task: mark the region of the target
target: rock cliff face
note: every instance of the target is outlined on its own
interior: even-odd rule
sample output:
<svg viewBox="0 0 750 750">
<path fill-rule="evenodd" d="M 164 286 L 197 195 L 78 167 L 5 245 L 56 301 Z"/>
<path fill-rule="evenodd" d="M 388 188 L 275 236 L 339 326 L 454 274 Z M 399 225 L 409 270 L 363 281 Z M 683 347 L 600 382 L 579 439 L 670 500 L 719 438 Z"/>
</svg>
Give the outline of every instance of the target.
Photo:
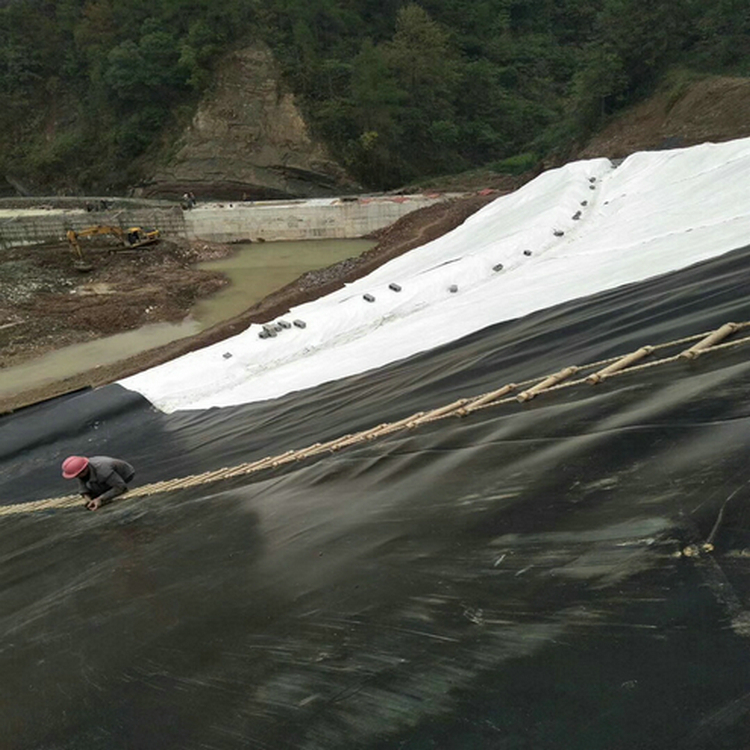
<svg viewBox="0 0 750 750">
<path fill-rule="evenodd" d="M 260 42 L 226 56 L 219 64 L 213 86 L 199 106 L 191 124 L 181 138 L 176 154 L 168 165 L 158 171 L 148 185 L 140 188 L 138 194 L 144 197 L 178 198 L 186 191 L 193 191 L 198 199 L 245 200 L 324 196 L 356 191 L 358 187 L 329 155 L 323 145 L 312 139 L 292 94 L 285 92 L 281 84 L 279 71 L 269 48 Z"/>
</svg>

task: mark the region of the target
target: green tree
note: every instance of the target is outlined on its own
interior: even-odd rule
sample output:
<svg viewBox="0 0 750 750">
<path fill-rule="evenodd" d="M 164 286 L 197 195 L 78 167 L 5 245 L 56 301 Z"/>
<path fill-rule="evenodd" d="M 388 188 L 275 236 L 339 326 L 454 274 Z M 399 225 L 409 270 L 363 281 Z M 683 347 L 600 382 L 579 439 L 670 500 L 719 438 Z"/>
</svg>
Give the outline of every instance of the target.
<svg viewBox="0 0 750 750">
<path fill-rule="evenodd" d="M 750 75 L 750 10 L 745 0 L 716 0 L 705 7 L 704 12 L 700 14 L 695 26 L 695 42 L 693 59 L 699 66 L 721 72 L 738 72 L 744 75 Z"/>
<path fill-rule="evenodd" d="M 104 74 L 104 81 L 119 102 L 125 106 L 130 107 L 140 101 L 165 104 L 174 99 L 180 91 L 186 88 L 189 78 L 189 72 L 183 65 L 179 48 L 176 39 L 171 35 L 162 31 L 153 31 L 144 35 L 139 43 L 128 41 L 121 43 L 110 52 L 107 58 L 107 67 Z"/>
<path fill-rule="evenodd" d="M 452 45 L 448 31 L 435 21 L 419 5 L 409 4 L 397 13 L 395 32 L 392 39 L 381 46 L 384 58 L 398 86 L 404 93 L 403 102 L 398 112 L 397 122 L 402 144 L 389 143 L 390 148 L 401 152 L 416 171 L 435 169 L 444 171 L 455 160 L 456 152 L 447 147 L 455 122 L 454 102 L 460 77 L 461 59 Z M 438 127 L 430 138 L 433 123 L 441 123 Z"/>
<path fill-rule="evenodd" d="M 398 12 L 393 40 L 384 44 L 383 51 L 388 64 L 393 71 L 400 85 L 413 100 L 418 99 L 427 106 L 440 106 L 448 103 L 459 77 L 456 52 L 451 45 L 449 32 L 433 20 L 426 11 L 416 4 L 409 4 Z"/>
<path fill-rule="evenodd" d="M 364 42 L 358 56 L 354 59 L 351 86 L 354 103 L 357 110 L 357 121 L 362 131 L 377 131 L 394 137 L 395 117 L 400 106 L 407 96 L 406 92 L 399 88 L 395 73 L 389 66 L 383 49 L 376 47 L 369 39 Z"/>
<path fill-rule="evenodd" d="M 606 115 L 612 113 L 620 103 L 626 100 L 629 82 L 624 62 L 616 51 L 604 45 L 596 44 L 589 47 L 586 52 L 583 64 L 573 78 L 571 94 L 568 106 L 575 124 L 575 128 L 581 136 L 585 137 L 592 133 Z"/>
<path fill-rule="evenodd" d="M 697 19 L 696 14 L 702 12 L 699 5 L 683 0 L 660 0 L 656 2 L 645 2 L 641 0 L 605 0 L 597 25 L 597 40 L 610 53 L 621 60 L 621 72 L 627 80 L 627 93 L 632 97 L 648 89 L 664 69 L 678 58 L 682 49 L 689 45 Z M 604 67 L 610 69 L 611 65 L 605 60 Z M 591 67 L 588 60 L 585 67 Z"/>
</svg>

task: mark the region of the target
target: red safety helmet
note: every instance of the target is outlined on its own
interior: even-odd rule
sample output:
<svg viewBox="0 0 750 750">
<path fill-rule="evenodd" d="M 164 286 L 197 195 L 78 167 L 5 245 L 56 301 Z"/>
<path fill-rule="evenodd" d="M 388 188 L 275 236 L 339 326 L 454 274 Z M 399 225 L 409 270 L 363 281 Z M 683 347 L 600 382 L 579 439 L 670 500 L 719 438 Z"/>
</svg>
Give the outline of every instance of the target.
<svg viewBox="0 0 750 750">
<path fill-rule="evenodd" d="M 62 464 L 62 476 L 67 479 L 71 479 L 80 475 L 89 465 L 89 461 L 86 457 L 80 456 L 71 456 L 66 458 Z"/>
</svg>

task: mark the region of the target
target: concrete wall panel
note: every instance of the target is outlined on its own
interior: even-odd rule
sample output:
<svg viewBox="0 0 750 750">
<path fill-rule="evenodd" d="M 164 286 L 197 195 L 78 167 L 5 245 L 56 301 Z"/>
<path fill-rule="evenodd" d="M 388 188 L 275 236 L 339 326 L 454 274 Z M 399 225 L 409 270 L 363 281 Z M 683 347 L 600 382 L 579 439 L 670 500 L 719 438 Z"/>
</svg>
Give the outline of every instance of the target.
<svg viewBox="0 0 750 750">
<path fill-rule="evenodd" d="M 3 211 L 0 217 L 0 247 L 55 241 L 65 241 L 67 229 L 81 230 L 91 225 L 114 225 L 124 228 L 139 226 L 148 230 L 157 228 L 164 237 L 174 236 L 218 242 L 329 239 L 350 239 L 359 238 L 393 223 L 408 213 L 446 199 L 446 196 L 419 196 L 402 197 L 377 197 L 348 200 L 335 199 L 325 200 L 223 204 L 201 204 L 185 212 L 180 207 L 93 212 L 82 210 L 31 210 Z"/>
</svg>

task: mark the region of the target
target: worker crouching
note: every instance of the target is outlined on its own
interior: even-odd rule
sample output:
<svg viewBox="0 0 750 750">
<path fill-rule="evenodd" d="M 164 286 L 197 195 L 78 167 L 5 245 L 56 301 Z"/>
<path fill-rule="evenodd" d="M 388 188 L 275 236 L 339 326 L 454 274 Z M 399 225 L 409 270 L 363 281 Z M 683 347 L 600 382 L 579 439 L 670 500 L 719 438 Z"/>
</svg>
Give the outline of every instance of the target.
<svg viewBox="0 0 750 750">
<path fill-rule="evenodd" d="M 120 459 L 104 456 L 85 457 L 81 456 L 70 456 L 62 463 L 62 476 L 67 479 L 78 479 L 80 491 L 86 502 L 86 508 L 90 510 L 96 510 L 104 504 L 127 491 L 129 482 L 134 478 L 135 471 L 132 465 L 125 461 Z"/>
</svg>

